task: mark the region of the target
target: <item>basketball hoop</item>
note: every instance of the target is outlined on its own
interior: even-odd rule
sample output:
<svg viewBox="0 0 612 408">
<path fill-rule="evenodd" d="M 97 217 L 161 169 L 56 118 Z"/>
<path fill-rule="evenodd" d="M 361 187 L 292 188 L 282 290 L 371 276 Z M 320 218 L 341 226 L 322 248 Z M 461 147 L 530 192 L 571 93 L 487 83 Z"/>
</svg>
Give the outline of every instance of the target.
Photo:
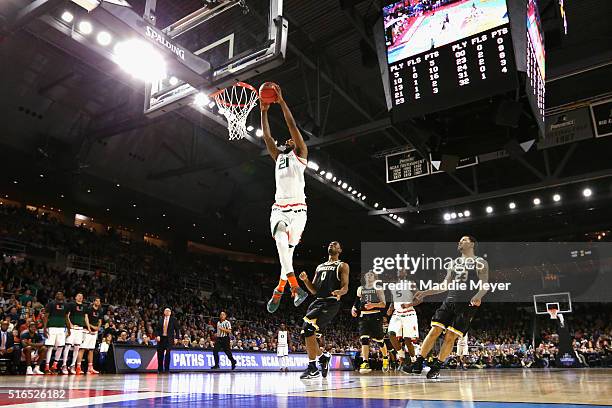
<svg viewBox="0 0 612 408">
<path fill-rule="evenodd" d="M 257 103 L 258 97 L 258 91 L 252 86 L 243 82 L 238 82 L 233 85 L 212 94 L 211 97 L 214 98 L 220 113 L 224 115 L 228 122 L 229 140 L 237 140 L 245 138 L 248 134 L 246 127 L 246 123 L 248 115 Z"/>
<path fill-rule="evenodd" d="M 558 310 L 553 308 L 549 309 L 548 310 L 548 314 L 549 314 L 551 319 L 558 319 Z"/>
</svg>

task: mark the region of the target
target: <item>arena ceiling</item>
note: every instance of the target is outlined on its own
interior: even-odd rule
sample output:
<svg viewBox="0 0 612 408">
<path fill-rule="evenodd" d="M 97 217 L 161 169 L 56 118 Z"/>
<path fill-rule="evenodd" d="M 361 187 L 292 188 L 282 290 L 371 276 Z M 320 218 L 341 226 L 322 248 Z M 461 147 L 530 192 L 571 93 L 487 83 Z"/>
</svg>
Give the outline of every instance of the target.
<svg viewBox="0 0 612 408">
<path fill-rule="evenodd" d="M 303 240 L 312 252 L 331 239 L 343 240 L 356 249 L 362 240 L 451 239 L 466 231 L 492 239 L 501 239 L 491 228 L 492 219 L 505 240 L 522 239 L 529 229 L 532 238 L 600 229 L 610 217 L 610 166 L 612 138 L 595 139 L 490 161 L 450 174 L 443 173 L 399 183 L 385 184 L 385 152 L 411 145 L 418 149 L 432 150 L 444 148 L 457 154 L 484 153 L 501 149 L 511 140 L 538 136 L 530 114 L 525 111 L 515 129 L 496 125 L 494 118 L 499 101 L 494 98 L 414 120 L 404 125 L 392 126 L 387 111 L 377 62 L 372 63 L 371 27 L 377 16 L 378 1 L 318 1 L 284 0 L 290 29 L 287 59 L 284 65 L 251 81 L 256 85 L 268 79 L 279 83 L 300 124 L 309 131 L 310 159 L 367 195 L 368 209 L 319 178 L 308 178 L 309 224 Z M 224 128 L 204 117 L 182 110 L 152 120 L 142 117 L 143 91 L 140 85 L 94 55 L 89 58 L 76 57 L 71 47 L 49 41 L 45 27 L 36 18 L 1 37 L 0 99 L 2 174 L 0 178 L 0 192 L 14 198 L 55 206 L 155 234 L 191 239 L 241 249 L 272 250 L 268 220 L 274 189 L 272 161 L 265 156 L 263 143 L 228 142 Z M 602 0 L 567 1 L 569 35 L 555 40 L 554 0 L 541 1 L 543 25 L 553 40 L 547 50 L 548 110 L 611 94 L 610 2 Z M 560 205 L 487 217 L 475 215 L 488 203 L 504 206 L 509 193 L 528 204 L 534 193 L 523 191 L 525 186 L 550 186 L 540 194 L 563 191 L 568 198 Z M 199 0 L 158 0 L 158 26 L 163 26 L 202 5 Z M 404 225 L 369 213 L 375 201 L 386 208 L 403 208 Z M 445 224 L 441 216 L 445 211 L 470 207 L 475 214 L 470 220 Z M 31 1 L 9 0 L 0 5 L 0 14 L 6 22 Z M 273 113 L 273 135 L 286 135 L 279 110 Z M 586 203 L 576 191 L 588 183 L 598 194 Z M 144 0 L 129 1 L 138 10 L 144 8 Z"/>
</svg>

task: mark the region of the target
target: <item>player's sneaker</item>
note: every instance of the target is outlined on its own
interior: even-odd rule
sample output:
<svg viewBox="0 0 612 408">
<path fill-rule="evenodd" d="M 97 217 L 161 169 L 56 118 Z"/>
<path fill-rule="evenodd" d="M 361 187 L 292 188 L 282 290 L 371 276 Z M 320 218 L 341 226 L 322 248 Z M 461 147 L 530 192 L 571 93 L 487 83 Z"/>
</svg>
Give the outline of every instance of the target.
<svg viewBox="0 0 612 408">
<path fill-rule="evenodd" d="M 90 366 L 88 369 L 87 374 L 90 375 L 95 375 L 100 373 L 92 367 Z"/>
<path fill-rule="evenodd" d="M 320 372 L 314 363 L 309 363 L 309 364 L 305 371 L 300 375 L 300 379 L 315 379 L 321 377 L 321 373 Z"/>
<path fill-rule="evenodd" d="M 423 368 L 424 358 L 421 356 L 420 355 L 412 365 L 411 370 L 411 372 L 414 374 L 420 375 L 422 372 Z"/>
<path fill-rule="evenodd" d="M 83 375 L 83 373 L 80 365 L 78 366 L 77 366 L 74 374 L 77 375 Z"/>
<path fill-rule="evenodd" d="M 299 287 L 295 287 L 297 288 L 291 288 L 292 296 L 294 299 L 294 303 L 295 307 L 297 307 L 301 305 L 306 299 L 308 297 L 308 293 Z"/>
<path fill-rule="evenodd" d="M 327 352 L 324 352 L 319 358 L 319 363 L 321 367 L 321 373 L 323 378 L 326 378 L 328 374 L 330 368 L 331 354 Z"/>
<path fill-rule="evenodd" d="M 431 365 L 430 371 L 427 373 L 426 378 L 429 379 L 434 379 L 438 378 L 440 371 L 442 363 L 439 359 L 435 359 Z"/>
<path fill-rule="evenodd" d="M 36 366 L 33 370 L 33 374 L 36 375 L 43 375 L 46 374 L 42 371 L 41 371 L 39 366 Z"/>
<path fill-rule="evenodd" d="M 401 372 L 407 374 L 412 374 L 413 372 L 413 364 L 409 363 L 407 363 L 400 367 Z"/>
<path fill-rule="evenodd" d="M 359 372 L 362 373 L 367 373 L 371 372 L 371 369 L 368 362 L 363 362 L 360 366 Z"/>
<path fill-rule="evenodd" d="M 68 375 L 69 373 L 69 372 L 66 366 L 62 366 L 61 371 L 62 374 L 64 375 Z"/>
<path fill-rule="evenodd" d="M 389 359 L 384 357 L 383 356 L 382 367 L 382 371 L 385 372 L 389 372 L 390 368 Z"/>
<path fill-rule="evenodd" d="M 268 301 L 267 306 L 267 311 L 270 313 L 274 313 L 279 308 L 280 304 L 281 297 L 279 296 L 282 296 L 282 292 L 280 292 L 275 289 L 273 295 L 273 297 Z"/>
<path fill-rule="evenodd" d="M 33 370 L 31 366 L 28 366 L 26 370 L 26 375 L 32 375 L 34 374 Z"/>
<path fill-rule="evenodd" d="M 231 363 L 231 370 L 235 370 L 236 366 L 236 360 L 233 360 Z"/>
<path fill-rule="evenodd" d="M 77 373 L 76 368 L 75 370 L 75 366 L 71 366 L 69 369 L 69 373 L 73 375 L 76 375 Z"/>
</svg>

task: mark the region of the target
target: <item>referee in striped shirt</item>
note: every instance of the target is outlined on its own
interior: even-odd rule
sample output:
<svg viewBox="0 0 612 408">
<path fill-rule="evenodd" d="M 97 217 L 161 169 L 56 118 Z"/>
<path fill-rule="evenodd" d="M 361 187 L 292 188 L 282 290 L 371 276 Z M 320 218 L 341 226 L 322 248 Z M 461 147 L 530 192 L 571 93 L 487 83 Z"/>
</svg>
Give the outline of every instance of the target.
<svg viewBox="0 0 612 408">
<path fill-rule="evenodd" d="M 210 369 L 219 369 L 219 351 L 223 350 L 231 362 L 231 367 L 233 371 L 236 366 L 236 360 L 233 358 L 230 345 L 231 323 L 226 319 L 227 317 L 226 313 L 223 310 L 220 314 L 220 319 L 217 323 L 217 328 L 216 339 L 213 351 L 215 365 Z"/>
</svg>

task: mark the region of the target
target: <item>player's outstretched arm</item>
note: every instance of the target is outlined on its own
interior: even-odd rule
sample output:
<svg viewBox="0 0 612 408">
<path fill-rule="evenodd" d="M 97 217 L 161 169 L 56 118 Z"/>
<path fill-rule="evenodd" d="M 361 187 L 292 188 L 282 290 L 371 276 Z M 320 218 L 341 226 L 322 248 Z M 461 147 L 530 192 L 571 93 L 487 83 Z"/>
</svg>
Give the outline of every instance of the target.
<svg viewBox="0 0 612 408">
<path fill-rule="evenodd" d="M 340 273 L 341 289 L 333 291 L 332 295 L 336 296 L 339 300 L 341 296 L 345 295 L 348 291 L 349 281 L 349 267 L 347 263 L 343 262 L 339 267 Z"/>
<path fill-rule="evenodd" d="M 269 104 L 266 104 L 261 101 L 260 100 L 261 118 L 261 123 L 263 134 L 264 141 L 267 149 L 271 157 L 275 162 L 280 152 L 274 140 L 271 135 L 269 124 L 268 117 Z"/>
<path fill-rule="evenodd" d="M 283 98 L 281 88 L 277 85 L 275 85 L 274 88 L 278 96 L 278 102 L 281 107 L 292 139 L 296 146 L 296 153 L 301 159 L 307 160 L 308 153 L 308 149 L 299 130 L 291 112 L 288 106 Z"/>
<path fill-rule="evenodd" d="M 441 289 L 437 290 L 431 289 L 432 290 L 418 291 L 414 294 L 414 300 L 413 304 L 418 304 L 422 302 L 423 298 L 429 296 L 434 295 L 445 292 L 447 290 L 445 289 Z M 452 271 L 449 269 L 445 278 L 444 281 L 446 283 L 445 288 L 452 280 Z"/>
<path fill-rule="evenodd" d="M 310 293 L 314 295 L 316 294 L 316 289 L 312 283 L 309 279 L 306 272 L 304 271 L 302 271 L 299 276 L 299 277 L 304 283 Z"/>
</svg>

